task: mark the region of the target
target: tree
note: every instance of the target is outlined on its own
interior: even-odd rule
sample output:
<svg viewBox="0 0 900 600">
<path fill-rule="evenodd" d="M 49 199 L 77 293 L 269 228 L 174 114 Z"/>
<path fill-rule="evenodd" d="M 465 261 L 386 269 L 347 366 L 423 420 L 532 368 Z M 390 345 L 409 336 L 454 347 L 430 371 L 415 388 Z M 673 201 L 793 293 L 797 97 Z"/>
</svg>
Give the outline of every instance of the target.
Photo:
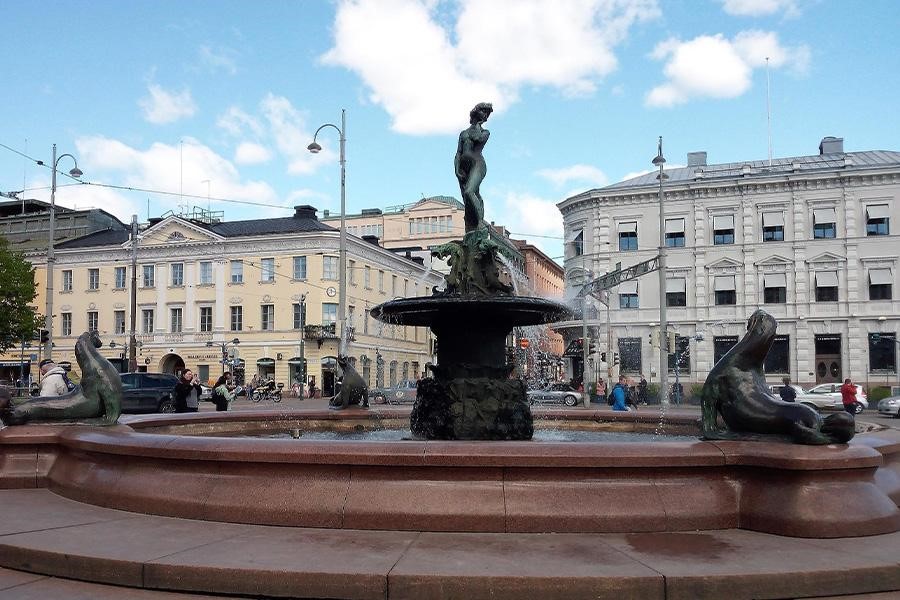
<svg viewBox="0 0 900 600">
<path fill-rule="evenodd" d="M 34 275 L 35 269 L 24 257 L 22 253 L 11 250 L 8 240 L 0 236 L 0 315 L 4 315 L 0 320 L 0 352 L 4 352 L 10 348 L 19 344 L 24 340 L 31 339 L 33 333 L 43 326 L 43 317 L 39 315 L 31 304 L 37 294 Z"/>
</svg>

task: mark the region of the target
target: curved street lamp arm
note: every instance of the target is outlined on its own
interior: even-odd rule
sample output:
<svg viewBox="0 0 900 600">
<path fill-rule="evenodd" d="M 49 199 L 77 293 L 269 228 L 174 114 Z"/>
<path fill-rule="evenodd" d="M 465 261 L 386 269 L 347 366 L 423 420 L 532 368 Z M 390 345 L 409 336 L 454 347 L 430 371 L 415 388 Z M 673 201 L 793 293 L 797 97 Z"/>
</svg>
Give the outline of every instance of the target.
<svg viewBox="0 0 900 600">
<path fill-rule="evenodd" d="M 316 142 L 317 136 L 319 132 L 323 129 L 327 127 L 331 127 L 335 129 L 338 133 L 341 138 L 343 138 L 343 131 L 336 125 L 329 123 L 327 123 L 322 125 L 318 128 L 314 134 L 313 138 L 313 142 Z"/>
</svg>

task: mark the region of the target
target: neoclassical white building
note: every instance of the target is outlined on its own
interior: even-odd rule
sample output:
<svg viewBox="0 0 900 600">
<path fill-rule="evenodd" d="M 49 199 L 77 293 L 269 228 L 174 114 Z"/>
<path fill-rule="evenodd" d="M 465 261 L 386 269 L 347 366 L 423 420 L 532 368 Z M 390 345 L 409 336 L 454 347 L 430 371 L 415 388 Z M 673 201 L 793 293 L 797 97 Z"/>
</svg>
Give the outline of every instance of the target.
<svg viewBox="0 0 900 600">
<path fill-rule="evenodd" d="M 851 378 L 867 387 L 898 383 L 896 339 L 900 323 L 900 301 L 897 288 L 900 253 L 900 151 L 844 152 L 842 138 L 823 138 L 816 155 L 722 164 L 707 164 L 705 152 L 689 153 L 687 167 L 668 169 L 664 186 L 667 320 L 686 356 L 678 368 L 684 382 L 702 382 L 717 359 L 743 334 L 748 316 L 761 307 L 779 319 L 778 335 L 766 361 L 766 373 L 773 383 L 787 375 L 802 386 Z M 570 197 L 558 205 L 565 221 L 567 297 L 574 297 L 588 270 L 596 276 L 653 258 L 659 253 L 659 182 L 655 172 Z M 658 353 L 650 347 L 651 326 L 659 322 L 660 291 L 658 273 L 651 273 L 611 290 L 610 309 L 588 310 L 590 336 L 621 361 L 609 373 L 643 374 L 657 380 Z M 582 337 L 582 321 L 572 321 L 558 327 L 568 341 Z M 571 361 L 576 375 L 582 370 L 578 358 Z"/>
</svg>

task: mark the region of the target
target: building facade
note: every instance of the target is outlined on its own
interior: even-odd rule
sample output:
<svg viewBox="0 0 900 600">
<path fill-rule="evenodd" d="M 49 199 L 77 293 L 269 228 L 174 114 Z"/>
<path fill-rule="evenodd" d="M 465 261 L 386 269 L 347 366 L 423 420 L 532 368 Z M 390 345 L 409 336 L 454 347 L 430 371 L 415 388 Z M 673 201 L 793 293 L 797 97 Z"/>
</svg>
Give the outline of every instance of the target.
<svg viewBox="0 0 900 600">
<path fill-rule="evenodd" d="M 298 206 L 293 217 L 227 222 L 203 222 L 171 215 L 142 229 L 136 244 L 135 314 L 139 370 L 174 373 L 190 367 L 204 380 L 213 380 L 224 370 L 234 371 L 240 380 L 249 380 L 255 373 L 287 384 L 312 379 L 325 395 L 332 392 L 336 375 L 339 231 L 317 220 L 314 207 Z M 369 317 L 370 308 L 393 297 L 430 295 L 441 279 L 417 262 L 353 236 L 348 236 L 348 325 L 350 329 L 349 356 L 372 387 L 415 378 L 432 358 L 431 333 L 423 328 L 384 325 Z M 103 353 L 114 361 L 123 362 L 130 335 L 132 243 L 128 232 L 103 231 L 56 246 L 55 284 L 54 359 L 76 365 L 73 350 L 76 337 L 85 330 L 98 330 L 105 343 Z M 45 253 L 26 254 L 36 267 L 37 282 L 45 280 Z M 41 293 L 35 301 L 44 306 Z"/>
<path fill-rule="evenodd" d="M 15 200 L 0 202 L 0 235 L 8 240 L 13 248 L 19 251 L 23 251 L 46 248 L 49 240 L 50 204 L 39 200 Z M 87 209 L 79 210 L 55 206 L 54 241 L 58 243 L 100 231 L 127 231 L 128 227 L 120 222 L 117 218 L 101 209 Z"/>
<path fill-rule="evenodd" d="M 895 230 L 900 216 L 900 151 L 845 152 L 840 138 L 824 138 L 816 155 L 728 164 L 706 164 L 706 153 L 690 153 L 686 167 L 667 170 L 664 182 L 664 237 L 668 260 L 664 290 L 660 289 L 657 272 L 628 281 L 609 291 L 609 309 L 599 304 L 588 305 L 587 313 L 590 336 L 619 363 L 609 362 L 610 374 L 646 375 L 650 380 L 658 378 L 658 351 L 650 347 L 650 333 L 659 320 L 660 298 L 665 298 L 670 331 L 676 331 L 679 362 L 677 366 L 682 381 L 702 383 L 712 366 L 744 333 L 748 317 L 760 307 L 779 319 L 778 334 L 765 362 L 766 377 L 773 383 L 786 376 L 801 385 L 840 381 L 847 376 L 868 387 L 897 383 L 897 333 L 900 328 L 900 300 L 897 296 L 900 238 Z M 584 282 L 611 271 L 620 263 L 625 268 L 659 255 L 659 183 L 655 172 L 568 198 L 558 205 L 563 215 L 566 240 L 565 264 L 567 297 L 573 298 Z M 582 320 L 559 326 L 568 343 L 582 336 Z M 669 355 L 669 372 L 676 372 L 675 355 Z"/>
</svg>

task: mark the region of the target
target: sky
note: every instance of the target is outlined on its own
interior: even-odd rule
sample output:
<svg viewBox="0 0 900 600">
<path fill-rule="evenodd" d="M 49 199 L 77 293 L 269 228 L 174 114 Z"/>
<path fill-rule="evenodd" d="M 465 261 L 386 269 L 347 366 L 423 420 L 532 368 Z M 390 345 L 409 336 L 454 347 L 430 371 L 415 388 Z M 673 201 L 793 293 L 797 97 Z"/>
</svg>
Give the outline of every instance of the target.
<svg viewBox="0 0 900 600">
<path fill-rule="evenodd" d="M 327 126 L 317 136 L 324 150 L 315 156 L 306 149 L 320 124 L 341 125 L 341 109 L 346 109 L 346 212 L 408 204 L 432 195 L 460 196 L 452 165 L 459 131 L 467 127 L 469 110 L 478 102 L 494 103 L 485 155 L 488 173 L 481 187 L 487 217 L 561 260 L 563 220 L 555 204 L 576 193 L 610 184 L 648 170 L 661 135 L 668 166 L 684 165 L 688 151 L 707 151 L 710 164 L 767 158 L 770 138 L 774 158 L 815 154 L 823 136 L 844 137 L 846 151 L 900 150 L 900 51 L 900 12 L 894 0 L 391 0 L 201 1 L 149 0 L 4 2 L 0 7 L 4 31 L 4 91 L 0 96 L 0 193 L 25 191 L 25 197 L 49 200 L 50 170 L 52 144 L 77 160 L 85 185 L 59 175 L 56 199 L 61 206 L 104 209 L 126 222 L 193 205 L 224 211 L 226 220 L 290 216 L 294 205 L 307 204 L 336 213 L 340 210 L 339 135 Z M 75 164 L 64 156 L 58 166 L 66 174 Z"/>
</svg>

